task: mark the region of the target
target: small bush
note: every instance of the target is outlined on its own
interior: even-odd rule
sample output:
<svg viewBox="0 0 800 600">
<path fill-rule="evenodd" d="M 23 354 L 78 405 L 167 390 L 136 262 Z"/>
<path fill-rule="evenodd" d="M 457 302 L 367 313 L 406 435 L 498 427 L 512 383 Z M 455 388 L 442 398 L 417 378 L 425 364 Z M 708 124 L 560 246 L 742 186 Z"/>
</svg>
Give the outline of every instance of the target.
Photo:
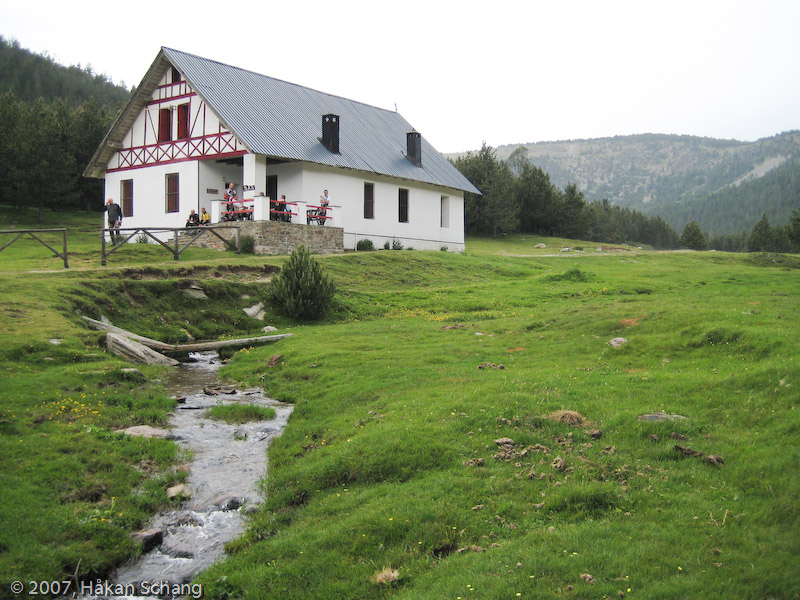
<svg viewBox="0 0 800 600">
<path fill-rule="evenodd" d="M 403 250 L 403 246 L 401 242 L 394 238 L 391 241 L 391 249 L 394 250 Z"/>
<path fill-rule="evenodd" d="M 383 247 L 384 250 L 389 250 L 390 248 L 390 244 L 389 240 L 386 240 Z"/>
<path fill-rule="evenodd" d="M 255 254 L 255 237 L 247 235 L 242 235 L 239 240 L 240 244 L 240 252 L 243 254 Z"/>
<path fill-rule="evenodd" d="M 356 250 L 361 251 L 371 251 L 375 250 L 372 240 L 368 239 L 362 239 L 357 242 L 356 246 Z"/>
<path fill-rule="evenodd" d="M 326 312 L 333 298 L 335 287 L 332 280 L 324 274 L 318 262 L 312 258 L 307 248 L 302 245 L 293 251 L 277 278 L 273 280 L 268 290 L 268 300 L 274 304 L 289 317 L 307 319 L 318 319 Z"/>
</svg>

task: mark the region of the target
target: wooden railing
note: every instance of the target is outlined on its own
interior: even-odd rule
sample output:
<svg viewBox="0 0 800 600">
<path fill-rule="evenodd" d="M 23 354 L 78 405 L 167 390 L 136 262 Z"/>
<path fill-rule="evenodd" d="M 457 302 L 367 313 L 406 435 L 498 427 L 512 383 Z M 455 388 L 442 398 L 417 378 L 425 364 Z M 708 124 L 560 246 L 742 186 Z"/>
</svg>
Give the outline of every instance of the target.
<svg viewBox="0 0 800 600">
<path fill-rule="evenodd" d="M 144 235 L 150 238 L 173 254 L 173 259 L 177 261 L 181 253 L 204 235 L 213 235 L 220 239 L 223 243 L 233 248 L 238 253 L 240 249 L 239 227 L 234 225 L 214 225 L 204 226 L 175 228 L 157 227 L 120 228 L 107 228 L 101 230 L 101 263 L 104 267 L 107 263 L 107 257 L 125 247 L 131 239 L 138 235 Z M 234 242 L 229 241 L 216 231 L 220 229 L 234 229 Z M 155 233 L 173 233 L 172 246 L 155 235 Z M 183 245 L 181 245 L 180 231 L 192 234 L 183 238 Z M 106 233 L 111 239 L 112 243 L 111 248 L 107 250 Z"/>
<path fill-rule="evenodd" d="M 17 234 L 15 238 L 0 247 L 0 251 L 5 249 L 25 235 L 28 235 L 42 244 L 63 260 L 64 264 L 64 268 L 69 268 L 68 262 L 67 241 L 66 228 L 55 228 L 53 229 L 41 229 L 19 230 L 8 230 L 0 231 L 0 234 Z M 34 234 L 39 233 L 46 233 L 49 232 L 61 232 L 63 241 L 63 252 L 59 252 L 42 239 Z"/>
</svg>

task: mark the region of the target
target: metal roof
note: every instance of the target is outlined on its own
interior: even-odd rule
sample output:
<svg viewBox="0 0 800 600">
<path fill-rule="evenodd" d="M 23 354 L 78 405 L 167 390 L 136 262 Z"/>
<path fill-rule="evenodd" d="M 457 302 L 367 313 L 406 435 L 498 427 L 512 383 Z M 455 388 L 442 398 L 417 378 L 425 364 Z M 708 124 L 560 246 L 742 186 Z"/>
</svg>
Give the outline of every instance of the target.
<svg viewBox="0 0 800 600">
<path fill-rule="evenodd" d="M 475 193 L 481 192 L 422 137 L 422 167 L 416 167 L 406 157 L 406 134 L 414 129 L 400 114 L 259 74 L 176 50 L 163 47 L 144 79 L 137 96 L 146 96 L 170 64 L 178 69 L 193 90 L 202 98 L 229 129 L 251 152 L 275 158 L 311 162 L 329 166 L 353 169 Z M 106 138 L 93 159 L 105 164 L 113 152 L 114 138 L 123 136 L 141 109 L 133 98 Z M 335 154 L 326 149 L 319 140 L 322 134 L 322 115 L 333 113 L 340 116 L 339 154 Z M 114 135 L 115 128 L 126 129 Z M 122 118 L 129 111 L 135 114 Z"/>
</svg>

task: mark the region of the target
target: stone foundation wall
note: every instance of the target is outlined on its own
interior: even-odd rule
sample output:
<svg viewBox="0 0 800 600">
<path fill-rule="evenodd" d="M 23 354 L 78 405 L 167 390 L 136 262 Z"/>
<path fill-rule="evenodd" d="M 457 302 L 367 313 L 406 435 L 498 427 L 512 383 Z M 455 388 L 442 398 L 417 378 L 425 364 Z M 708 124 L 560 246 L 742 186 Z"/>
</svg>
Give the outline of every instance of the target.
<svg viewBox="0 0 800 600">
<path fill-rule="evenodd" d="M 240 236 L 250 236 L 254 238 L 254 249 L 257 254 L 272 255 L 288 254 L 300 245 L 305 245 L 311 253 L 319 254 L 340 253 L 344 251 L 343 244 L 343 229 L 335 227 L 299 224 L 269 221 L 241 221 L 229 224 L 239 227 Z M 194 245 L 222 250 L 225 246 L 217 237 L 211 234 L 204 234 Z M 233 239 L 235 234 L 233 229 L 220 229 L 219 233 L 226 239 Z"/>
</svg>

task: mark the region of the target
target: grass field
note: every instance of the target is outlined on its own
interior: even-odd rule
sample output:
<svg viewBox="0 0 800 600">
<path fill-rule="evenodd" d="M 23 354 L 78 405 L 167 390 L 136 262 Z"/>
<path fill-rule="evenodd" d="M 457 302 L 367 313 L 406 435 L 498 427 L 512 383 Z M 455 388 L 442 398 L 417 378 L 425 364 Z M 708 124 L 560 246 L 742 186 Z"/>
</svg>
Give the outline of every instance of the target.
<svg viewBox="0 0 800 600">
<path fill-rule="evenodd" d="M 378 251 L 323 258 L 323 269 L 337 281 L 336 307 L 326 320 L 308 325 L 269 315 L 270 323 L 296 334 L 274 345 L 240 350 L 222 373 L 295 405 L 289 427 L 271 446 L 265 508 L 252 517 L 247 535 L 230 545 L 230 557 L 200 576 L 207 598 L 324 598 L 483 599 L 546 598 L 800 598 L 800 393 L 800 259 L 796 256 L 640 251 L 630 247 L 598 251 L 597 244 L 511 235 L 501 240 L 469 239 L 466 253 Z M 77 314 L 105 315 L 124 328 L 169 341 L 257 332 L 264 323 L 245 317 L 240 310 L 265 290 L 264 267 L 284 260 L 201 251 L 178 262 L 131 248 L 125 263 L 101 269 L 89 226 L 75 245 L 83 257 L 69 272 L 38 262 L 31 249 L 11 258 L 0 252 L 3 321 L 0 366 L 6 384 L 0 392 L 0 572 L 9 580 L 104 576 L 111 564 L 137 552 L 126 532 L 146 524 L 147 515 L 168 503 L 163 489 L 179 478 L 177 451 L 168 442 L 131 440 L 110 432 L 127 424 L 164 422 L 171 403 L 159 388 L 159 369 L 143 368 L 140 380 L 121 371 L 126 365 L 97 349 L 98 333 L 84 329 Z M 208 301 L 187 301 L 181 290 L 199 279 L 206 288 Z M 672 421 L 641 421 L 639 416 L 661 412 L 682 417 Z M 266 365 L 276 352 L 284 356 L 273 368 Z M 616 349 L 608 341 L 621 336 L 628 341 Z M 4 580 L 0 595 L 11 597 Z"/>
</svg>

